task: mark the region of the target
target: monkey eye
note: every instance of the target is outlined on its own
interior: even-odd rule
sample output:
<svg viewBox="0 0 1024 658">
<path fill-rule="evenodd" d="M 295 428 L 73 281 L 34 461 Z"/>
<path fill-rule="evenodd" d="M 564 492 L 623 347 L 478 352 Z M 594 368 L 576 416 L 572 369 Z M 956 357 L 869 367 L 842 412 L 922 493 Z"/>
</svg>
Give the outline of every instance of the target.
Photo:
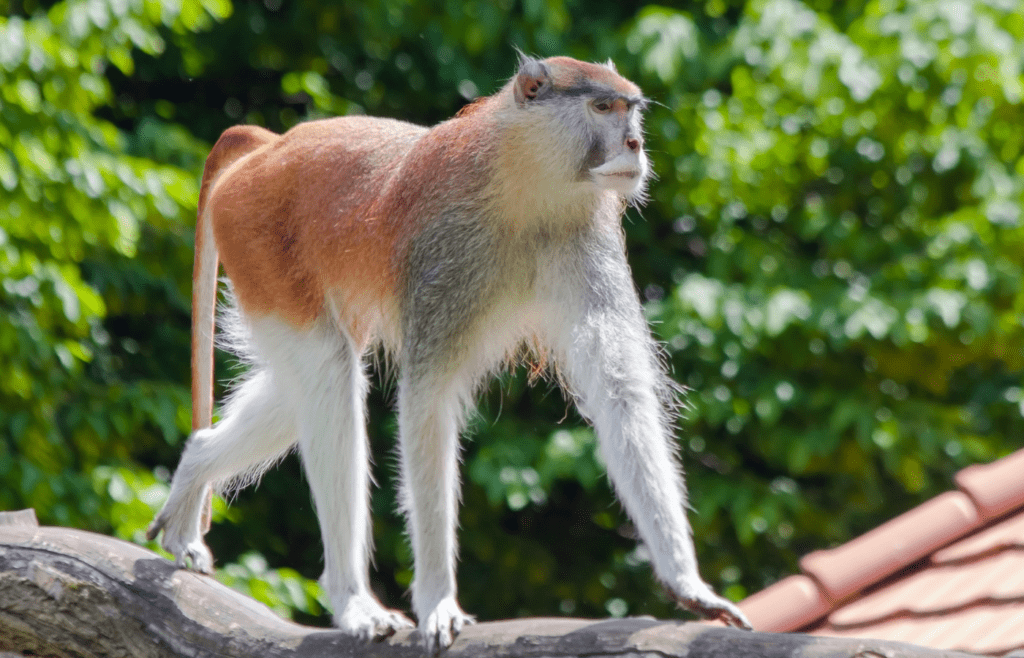
<svg viewBox="0 0 1024 658">
<path fill-rule="evenodd" d="M 592 105 L 593 109 L 597 112 L 602 114 L 607 113 L 611 110 L 611 104 L 605 101 L 595 101 Z"/>
</svg>

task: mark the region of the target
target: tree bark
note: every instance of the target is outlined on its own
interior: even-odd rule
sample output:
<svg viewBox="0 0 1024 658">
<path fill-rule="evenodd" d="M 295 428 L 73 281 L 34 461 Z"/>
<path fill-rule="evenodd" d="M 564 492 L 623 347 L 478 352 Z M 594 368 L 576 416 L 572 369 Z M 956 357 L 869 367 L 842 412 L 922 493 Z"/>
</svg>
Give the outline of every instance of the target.
<svg viewBox="0 0 1024 658">
<path fill-rule="evenodd" d="M 176 568 L 173 563 L 137 545 L 85 531 L 54 527 L 38 527 L 33 510 L 0 513 L 0 651 L 59 657 L 202 658 L 252 657 L 275 658 L 352 657 L 423 658 L 416 631 L 402 632 L 384 642 L 368 644 L 351 640 L 337 631 L 304 627 L 280 618 L 264 606 L 206 576 Z M 601 621 L 541 618 L 482 623 L 466 628 L 447 652 L 449 658 L 612 656 L 715 658 L 753 658 L 909 657 L 968 656 L 892 642 L 811 637 L 803 635 L 748 632 L 706 624 L 634 618 Z"/>
</svg>

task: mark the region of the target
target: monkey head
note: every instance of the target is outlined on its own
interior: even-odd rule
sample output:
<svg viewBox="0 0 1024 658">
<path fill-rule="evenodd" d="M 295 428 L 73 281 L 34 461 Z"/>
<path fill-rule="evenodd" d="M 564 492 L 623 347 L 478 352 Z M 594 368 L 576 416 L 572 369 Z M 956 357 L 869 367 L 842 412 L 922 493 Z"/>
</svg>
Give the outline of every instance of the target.
<svg viewBox="0 0 1024 658">
<path fill-rule="evenodd" d="M 516 107 L 521 111 L 546 114 L 553 133 L 542 137 L 555 140 L 551 153 L 563 153 L 576 161 L 567 164 L 575 170 L 576 180 L 621 194 L 631 204 L 641 204 L 645 199 L 646 185 L 651 172 L 649 162 L 643 147 L 642 114 L 648 103 L 637 86 L 619 75 L 611 61 L 601 64 L 582 62 L 566 57 L 553 57 L 543 61 L 521 55 L 519 71 L 509 84 Z"/>
</svg>

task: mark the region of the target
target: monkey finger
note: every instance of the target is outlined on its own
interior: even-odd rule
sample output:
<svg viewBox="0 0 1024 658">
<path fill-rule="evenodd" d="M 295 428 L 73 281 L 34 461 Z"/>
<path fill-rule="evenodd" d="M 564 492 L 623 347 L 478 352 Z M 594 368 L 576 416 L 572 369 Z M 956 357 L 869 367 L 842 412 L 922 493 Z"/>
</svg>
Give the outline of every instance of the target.
<svg viewBox="0 0 1024 658">
<path fill-rule="evenodd" d="M 393 610 L 388 610 L 388 616 L 386 620 L 378 622 L 373 640 L 376 642 L 381 642 L 395 635 L 398 630 L 410 629 L 415 627 L 414 623 L 402 614 Z"/>
<path fill-rule="evenodd" d="M 424 648 L 428 654 L 434 656 L 438 655 L 452 644 L 465 625 L 475 624 L 475 618 L 463 612 L 454 599 L 449 597 L 442 600 L 426 618 L 420 626 L 420 630 L 423 635 Z"/>
<path fill-rule="evenodd" d="M 731 610 L 729 611 L 723 611 L 718 614 L 718 618 L 722 620 L 727 625 L 745 630 L 754 630 L 754 625 L 753 627 L 747 617 L 737 610 Z"/>
<path fill-rule="evenodd" d="M 695 596 L 691 598 L 676 596 L 677 605 L 705 619 L 718 619 L 729 626 L 747 630 L 753 630 L 752 626 L 743 613 L 732 603 L 710 592 L 702 596 Z"/>
</svg>

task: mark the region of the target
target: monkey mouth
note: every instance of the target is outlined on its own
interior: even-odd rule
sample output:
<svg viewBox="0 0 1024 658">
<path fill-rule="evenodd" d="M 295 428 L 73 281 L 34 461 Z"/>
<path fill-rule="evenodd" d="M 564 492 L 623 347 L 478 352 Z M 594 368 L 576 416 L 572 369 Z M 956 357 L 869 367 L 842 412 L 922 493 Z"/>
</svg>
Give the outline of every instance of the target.
<svg viewBox="0 0 1024 658">
<path fill-rule="evenodd" d="M 642 174 L 641 170 L 635 167 L 630 167 L 615 169 L 606 169 L 603 166 L 592 169 L 591 172 L 596 178 L 609 178 L 627 180 L 631 180 L 640 177 Z"/>
<path fill-rule="evenodd" d="M 636 158 L 625 155 L 620 155 L 590 170 L 595 177 L 625 180 L 630 180 L 644 176 L 644 168 Z"/>
<path fill-rule="evenodd" d="M 590 170 L 593 182 L 602 188 L 627 195 L 634 195 L 643 184 L 647 174 L 646 162 L 635 157 L 630 154 L 622 154 Z"/>
</svg>

